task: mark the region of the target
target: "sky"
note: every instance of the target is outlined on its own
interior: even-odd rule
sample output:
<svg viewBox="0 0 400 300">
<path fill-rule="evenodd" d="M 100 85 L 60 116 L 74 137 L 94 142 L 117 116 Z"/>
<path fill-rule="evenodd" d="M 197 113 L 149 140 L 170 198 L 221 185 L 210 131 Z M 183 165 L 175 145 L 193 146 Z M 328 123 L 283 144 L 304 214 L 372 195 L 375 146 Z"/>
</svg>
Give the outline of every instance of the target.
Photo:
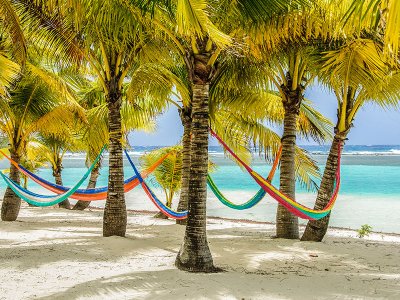
<svg viewBox="0 0 400 300">
<path fill-rule="evenodd" d="M 400 145 L 400 109 L 395 109 L 385 110 L 378 106 L 371 104 L 366 104 L 357 114 L 354 122 L 354 126 L 351 130 L 347 144 L 356 145 Z M 155 132 L 151 133 L 135 132 L 130 134 L 129 139 L 132 146 L 162 146 L 173 145 L 179 143 L 183 130 L 176 107 L 171 106 L 169 110 L 157 118 L 157 128 Z M 337 103 L 335 96 L 325 89 L 319 86 L 310 87 L 306 92 L 306 98 L 312 100 L 316 108 L 323 114 L 335 122 L 336 116 Z M 312 145 L 317 143 L 311 141 L 299 140 L 297 144 L 304 145 Z M 209 145 L 217 145 L 216 141 L 212 138 Z"/>
</svg>

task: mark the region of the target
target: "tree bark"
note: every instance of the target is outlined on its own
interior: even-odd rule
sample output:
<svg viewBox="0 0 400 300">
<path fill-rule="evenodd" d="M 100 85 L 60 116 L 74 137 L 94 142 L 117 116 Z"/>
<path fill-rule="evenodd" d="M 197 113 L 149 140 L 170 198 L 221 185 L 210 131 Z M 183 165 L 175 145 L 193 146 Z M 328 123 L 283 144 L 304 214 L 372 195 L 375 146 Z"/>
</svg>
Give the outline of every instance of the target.
<svg viewBox="0 0 400 300">
<path fill-rule="evenodd" d="M 178 211 L 183 211 L 188 209 L 189 187 L 190 172 L 191 150 L 191 127 L 192 123 L 191 114 L 191 108 L 183 108 L 180 114 L 182 123 L 184 130 L 182 140 L 182 147 L 183 145 L 182 154 L 182 168 L 181 189 L 179 202 L 178 207 Z M 187 219 L 182 220 L 176 220 L 176 223 L 182 225 L 187 225 Z"/>
<path fill-rule="evenodd" d="M 21 199 L 13 192 L 11 188 L 7 186 L 3 199 L 1 210 L 1 219 L 4 221 L 14 221 L 17 219 L 19 212 L 21 203 Z M 10 174 L 9 178 L 15 182 L 19 184 L 20 182 L 20 175 L 18 169 L 12 164 L 10 164 Z M 20 160 L 20 156 L 12 150 L 10 150 L 10 154 L 11 158 L 18 164 Z"/>
<path fill-rule="evenodd" d="M 99 174 L 100 166 L 98 163 L 93 170 L 92 170 L 89 181 L 87 187 L 87 189 L 92 189 L 96 187 L 97 181 Z M 74 206 L 72 209 L 75 210 L 83 210 L 87 208 L 90 205 L 91 201 L 83 201 L 79 200 Z"/>
<path fill-rule="evenodd" d="M 108 191 L 103 220 L 103 236 L 120 236 L 124 237 L 126 232 L 127 218 L 124 190 L 124 172 L 123 167 L 122 142 L 122 136 L 121 115 L 120 110 L 122 102 L 122 98 L 121 91 L 117 89 L 118 78 L 114 77 L 108 82 L 109 92 L 107 96 L 107 101 L 109 112 L 109 116 L 108 120 L 109 124 L 109 166 Z"/>
<path fill-rule="evenodd" d="M 213 259 L 207 242 L 206 221 L 206 210 L 207 188 L 206 184 L 208 168 L 208 137 L 209 115 L 208 99 L 209 97 L 209 87 L 208 83 L 194 83 L 193 88 L 192 111 L 192 129 L 191 152 L 190 170 L 189 193 L 188 210 L 189 212 L 184 240 L 175 262 L 176 265 L 179 269 L 194 272 L 212 272 L 216 270 L 213 264 Z"/>
<path fill-rule="evenodd" d="M 55 183 L 58 185 L 63 185 L 61 174 L 62 170 L 62 166 L 61 161 L 60 164 L 59 162 L 54 170 L 53 168 L 53 175 L 55 179 Z M 61 208 L 67 209 L 71 209 L 71 205 L 68 198 L 57 205 Z"/>
<path fill-rule="evenodd" d="M 288 92 L 287 100 L 283 101 L 285 113 L 284 118 L 284 127 L 282 139 L 282 149 L 280 171 L 280 191 L 295 200 L 295 158 L 296 136 L 297 123 L 299 114 L 299 110 L 301 102 L 301 91 L 297 90 Z M 285 207 L 278 203 L 276 219 L 276 237 L 290 239 L 298 239 L 299 237 L 298 218 L 288 211 Z"/>
<path fill-rule="evenodd" d="M 338 167 L 338 152 L 340 142 L 342 148 L 343 146 L 342 142 L 346 136 L 335 135 L 335 136 L 332 142 L 326 165 L 319 190 L 318 191 L 317 197 L 314 209 L 319 210 L 323 209 L 329 201 L 332 195 L 334 189 L 336 172 Z M 330 213 L 323 218 L 319 220 L 313 220 L 308 222 L 304 233 L 301 239 L 303 241 L 312 241 L 321 242 L 327 231 L 330 217 Z"/>
</svg>

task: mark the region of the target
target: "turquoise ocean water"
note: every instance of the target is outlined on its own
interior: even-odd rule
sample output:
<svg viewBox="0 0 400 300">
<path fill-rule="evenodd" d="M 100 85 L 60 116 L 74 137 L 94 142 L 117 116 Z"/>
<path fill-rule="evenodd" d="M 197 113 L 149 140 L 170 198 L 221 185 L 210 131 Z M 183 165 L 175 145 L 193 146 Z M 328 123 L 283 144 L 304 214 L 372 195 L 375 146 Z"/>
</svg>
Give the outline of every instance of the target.
<svg viewBox="0 0 400 300">
<path fill-rule="evenodd" d="M 342 184 L 339 197 L 331 218 L 331 225 L 356 229 L 365 224 L 371 225 L 375 231 L 393 232 L 400 233 L 400 146 L 387 145 L 359 146 L 347 145 L 345 149 L 342 161 Z M 256 193 L 258 187 L 251 177 L 231 161 L 225 157 L 219 147 L 210 147 L 210 159 L 219 166 L 212 175 L 214 180 L 221 190 L 233 201 L 239 203 L 245 202 Z M 215 216 L 262 221 L 275 221 L 276 204 L 274 200 L 267 196 L 263 201 L 253 208 L 245 211 L 235 211 L 220 204 L 210 190 L 208 196 L 208 215 Z M 86 170 L 84 164 L 84 155 L 77 153 L 65 155 L 63 175 L 64 185 L 71 186 L 83 175 Z M 156 210 L 146 197 L 143 191 L 139 187 L 126 195 L 127 208 L 132 209 Z M 304 146 L 323 169 L 328 149 L 328 146 Z M 297 201 L 313 207 L 316 192 L 307 190 L 298 184 Z M 252 167 L 263 175 L 268 173 L 270 166 L 257 156 L 254 156 Z M 130 153 L 136 163 L 140 155 L 155 147 L 137 147 Z M 107 185 L 107 167 L 103 167 L 97 186 Z M 47 169 L 42 169 L 37 173 L 48 180 L 52 180 L 51 171 Z M 153 185 L 158 196 L 163 199 L 162 191 L 156 185 L 153 178 L 149 178 L 148 182 Z M 28 187 L 36 192 L 45 193 L 43 189 L 34 183 L 30 182 Z M 133 172 L 125 160 L 125 176 L 132 176 Z M 5 186 L 4 182 L 0 182 L 0 195 L 4 194 Z M 105 201 L 95 201 L 92 205 L 103 207 Z M 0 169 L 8 168 L 7 163 L 4 159 L 0 164 Z M 278 173 L 272 183 L 279 185 Z"/>
</svg>

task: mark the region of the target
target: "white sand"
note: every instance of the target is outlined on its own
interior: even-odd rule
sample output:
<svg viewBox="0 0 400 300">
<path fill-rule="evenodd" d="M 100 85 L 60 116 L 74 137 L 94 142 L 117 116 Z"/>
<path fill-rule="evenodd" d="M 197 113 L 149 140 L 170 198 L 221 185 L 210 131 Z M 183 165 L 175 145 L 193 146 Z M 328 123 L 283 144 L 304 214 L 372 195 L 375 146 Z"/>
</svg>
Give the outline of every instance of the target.
<svg viewBox="0 0 400 300">
<path fill-rule="evenodd" d="M 154 219 L 149 214 L 130 214 L 128 221 L 127 237 L 102 237 L 102 211 L 69 211 L 53 208 L 30 208 L 23 206 L 17 222 L 0 222 L 0 299 L 390 299 L 400 299 L 400 237 L 395 235 L 373 234 L 367 239 L 358 239 L 354 231 L 333 229 L 323 243 L 311 243 L 270 238 L 274 233 L 274 225 L 254 224 L 211 219 L 208 224 L 208 237 L 215 264 L 227 271 L 215 274 L 196 274 L 179 271 L 174 266 L 175 257 L 183 239 L 184 226 L 175 225 L 173 221 Z"/>
</svg>

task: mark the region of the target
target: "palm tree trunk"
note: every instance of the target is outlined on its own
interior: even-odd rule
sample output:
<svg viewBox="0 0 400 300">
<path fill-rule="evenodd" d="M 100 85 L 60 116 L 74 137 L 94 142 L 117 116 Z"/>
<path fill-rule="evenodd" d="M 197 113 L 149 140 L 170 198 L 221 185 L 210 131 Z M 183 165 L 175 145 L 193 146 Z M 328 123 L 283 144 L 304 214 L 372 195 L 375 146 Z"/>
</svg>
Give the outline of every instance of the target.
<svg viewBox="0 0 400 300">
<path fill-rule="evenodd" d="M 209 87 L 208 83 L 194 83 L 193 88 L 192 111 L 192 130 L 190 172 L 188 209 L 189 213 L 187 220 L 186 230 L 183 244 L 177 256 L 175 264 L 179 269 L 194 272 L 212 272 L 216 270 L 213 264 L 213 259 L 210 250 L 208 246 L 206 228 L 206 210 L 207 188 L 206 183 L 208 168 L 208 137 L 209 115 L 208 99 L 209 97 Z"/>
<path fill-rule="evenodd" d="M 338 166 L 338 154 L 339 144 L 343 147 L 342 141 L 344 140 L 345 136 L 335 135 L 331 146 L 323 176 L 320 187 L 318 191 L 316 202 L 314 208 L 318 210 L 322 209 L 326 206 L 330 199 L 332 195 L 334 188 L 335 181 L 335 177 Z M 319 220 L 314 220 L 308 222 L 304 233 L 301 239 L 303 241 L 314 241 L 321 242 L 327 231 L 330 217 L 330 214 Z"/>
<path fill-rule="evenodd" d="M 122 143 L 122 131 L 120 110 L 122 102 L 121 92 L 116 88 L 118 80 L 118 78 L 113 78 L 109 83 L 109 92 L 107 99 L 109 114 L 108 123 L 109 121 L 109 167 L 108 191 L 103 220 L 103 236 L 120 236 L 124 237 L 126 232 L 127 218 L 124 190 L 124 173 L 123 166 Z"/>
<path fill-rule="evenodd" d="M 61 163 L 60 165 L 57 165 L 56 169 L 53 169 L 53 175 L 55 179 L 55 183 L 58 185 L 63 185 L 62 179 L 61 175 L 62 169 Z M 71 205 L 68 198 L 57 205 L 61 208 L 70 209 L 71 207 Z"/>
<path fill-rule="evenodd" d="M 191 126 L 192 122 L 191 115 L 191 108 L 183 108 L 180 114 L 182 123 L 184 130 L 182 140 L 182 147 L 183 145 L 182 154 L 182 168 L 181 189 L 179 202 L 178 207 L 178 211 L 182 211 L 187 210 L 188 206 L 189 189 L 190 169 L 190 165 L 191 155 L 190 151 L 191 143 Z M 182 220 L 177 220 L 176 223 L 182 225 L 187 225 L 187 219 Z"/>
<path fill-rule="evenodd" d="M 1 210 L 1 219 L 4 221 L 14 221 L 17 219 L 19 212 L 21 203 L 21 199 L 13 192 L 11 188 L 7 186 L 3 199 Z M 18 169 L 12 164 L 10 164 L 10 179 L 19 184 L 20 182 L 20 177 Z M 19 155 L 12 150 L 10 150 L 10 154 L 11 158 L 17 163 L 19 163 L 20 159 Z"/>
<path fill-rule="evenodd" d="M 280 172 L 280 191 L 295 200 L 295 157 L 296 135 L 296 129 L 299 112 L 299 109 L 301 98 L 297 96 L 293 97 L 288 97 L 289 101 L 284 101 L 284 107 L 285 111 L 284 120 L 284 127 L 282 139 L 282 150 Z M 276 218 L 276 235 L 279 238 L 294 239 L 299 239 L 298 218 L 292 214 L 283 206 L 279 203 Z"/>
<path fill-rule="evenodd" d="M 97 181 L 99 174 L 100 166 L 101 165 L 97 164 L 92 171 L 90 177 L 87 187 L 87 189 L 92 189 L 96 187 Z M 79 200 L 74 206 L 72 209 L 75 210 L 83 210 L 87 208 L 90 205 L 91 201 L 83 201 Z"/>
</svg>

